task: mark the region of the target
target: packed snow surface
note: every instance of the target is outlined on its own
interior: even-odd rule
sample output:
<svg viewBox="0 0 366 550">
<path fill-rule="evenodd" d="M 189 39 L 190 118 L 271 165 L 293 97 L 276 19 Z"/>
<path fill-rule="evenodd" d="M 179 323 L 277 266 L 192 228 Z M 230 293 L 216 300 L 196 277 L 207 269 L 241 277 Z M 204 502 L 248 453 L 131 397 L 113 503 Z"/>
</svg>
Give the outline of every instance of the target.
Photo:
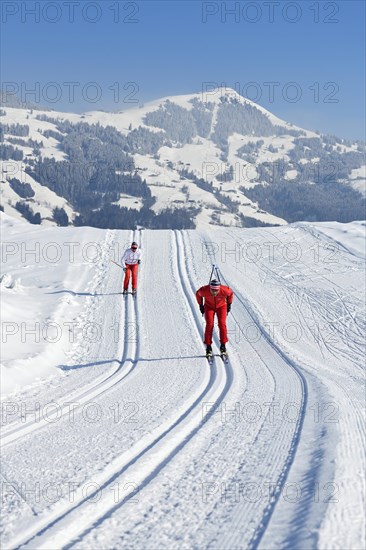
<svg viewBox="0 0 366 550">
<path fill-rule="evenodd" d="M 358 549 L 365 547 L 364 457 L 365 223 L 304 223 L 281 227 L 246 229 L 225 228 L 189 231 L 107 231 L 90 228 L 62 228 L 31 226 L 2 214 L 2 439 L 2 544 L 3 548 L 84 549 L 272 548 Z M 213 262 L 220 267 L 222 281 L 234 290 L 234 302 L 228 318 L 229 340 L 229 364 L 225 365 L 217 354 L 211 367 L 205 358 L 202 337 L 204 323 L 193 292 L 208 282 Z M 121 296 L 123 270 L 115 264 L 131 241 L 137 239 L 143 250 L 137 298 Z M 216 336 L 213 344 L 216 355 L 219 343 Z"/>
</svg>

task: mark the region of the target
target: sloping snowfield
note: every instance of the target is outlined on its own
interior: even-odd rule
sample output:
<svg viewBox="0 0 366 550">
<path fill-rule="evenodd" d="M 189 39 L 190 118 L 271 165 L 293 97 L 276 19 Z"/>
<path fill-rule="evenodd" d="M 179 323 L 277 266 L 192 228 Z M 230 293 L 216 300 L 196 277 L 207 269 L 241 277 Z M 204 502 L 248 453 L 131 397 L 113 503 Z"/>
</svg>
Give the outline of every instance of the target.
<svg viewBox="0 0 366 550">
<path fill-rule="evenodd" d="M 90 228 L 46 228 L 27 225 L 2 215 L 2 419 L 2 547 L 44 549 L 162 549 L 199 548 L 222 549 L 359 549 L 365 547 L 364 381 L 365 325 L 365 223 L 296 224 L 284 227 L 247 229 L 223 228 L 206 231 L 106 231 Z M 226 366 L 217 355 L 212 366 L 205 360 L 202 340 L 203 322 L 193 293 L 208 281 L 212 262 L 221 267 L 222 281 L 233 288 L 235 298 L 228 320 L 230 361 Z M 114 264 L 132 239 L 139 241 L 143 250 L 137 299 L 121 296 L 123 270 Z"/>
</svg>

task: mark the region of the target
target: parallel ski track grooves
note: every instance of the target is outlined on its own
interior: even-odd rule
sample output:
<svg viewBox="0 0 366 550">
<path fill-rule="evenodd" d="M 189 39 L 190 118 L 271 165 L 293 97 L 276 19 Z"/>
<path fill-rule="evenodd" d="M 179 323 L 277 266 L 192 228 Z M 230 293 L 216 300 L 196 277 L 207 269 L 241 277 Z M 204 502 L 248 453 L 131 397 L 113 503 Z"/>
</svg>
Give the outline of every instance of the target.
<svg viewBox="0 0 366 550">
<path fill-rule="evenodd" d="M 353 393 L 343 384 L 342 384 L 337 380 L 335 380 L 335 384 L 343 391 L 354 410 L 358 411 L 358 415 L 355 415 L 357 424 L 359 431 L 357 434 L 358 439 L 360 442 L 360 448 L 363 444 L 363 437 L 359 434 L 363 433 L 363 427 L 357 419 L 362 418 L 363 414 L 362 408 L 354 397 Z M 324 238 L 329 241 L 329 238 L 338 244 L 339 243 L 327 235 L 313 228 L 309 228 L 306 226 L 300 226 L 301 231 L 306 234 L 307 232 L 314 237 L 318 239 L 324 235 Z M 320 279 L 322 279 L 343 290 L 341 286 L 334 282 L 334 283 L 323 275 L 312 269 L 312 272 Z M 345 252 L 363 262 L 365 260 L 350 251 L 342 245 L 340 245 Z M 275 238 L 282 244 L 282 242 L 276 234 L 267 231 Z M 335 355 L 326 344 L 326 348 L 330 354 Z M 309 268 L 309 266 L 300 260 L 299 261 L 304 267 Z M 324 305 L 317 300 L 316 300 L 322 307 L 324 310 Z M 334 291 L 338 294 L 337 290 Z M 352 410 L 351 406 L 349 410 Z M 337 350 L 339 355 L 339 350 Z"/>
<path fill-rule="evenodd" d="M 196 410 L 196 419 L 192 419 L 196 424 L 189 428 L 188 434 L 184 435 L 179 434 L 180 441 L 174 444 L 173 450 L 167 442 L 168 447 L 163 458 L 159 457 L 157 465 L 146 475 L 138 487 L 139 491 L 155 478 L 164 467 L 196 434 L 210 419 L 210 416 L 202 418 L 201 408 L 200 406 L 210 391 L 216 392 L 221 391 L 217 397 L 210 396 L 210 404 L 217 408 L 224 399 L 232 384 L 233 372 L 230 363 L 226 365 L 220 362 L 219 368 L 226 381 L 223 388 L 216 389 L 215 384 L 218 379 L 218 370 L 215 364 L 209 368 L 210 375 L 209 380 L 202 392 L 188 408 L 182 413 L 166 428 L 159 435 L 159 427 L 153 432 L 158 432 L 156 437 L 139 451 L 137 443 L 137 450 L 132 458 L 119 465 L 118 469 L 103 482 L 94 493 L 90 493 L 87 498 L 83 498 L 62 512 L 55 515 L 54 519 L 35 528 L 28 529 L 33 533 L 18 538 L 17 547 L 24 547 L 54 527 L 60 528 L 59 522 L 75 511 L 80 512 L 80 507 L 84 504 L 98 492 L 102 492 L 131 467 L 135 464 L 185 420 L 191 412 Z M 112 506 L 108 506 L 107 510 L 88 521 L 87 525 L 81 527 L 83 531 L 69 535 L 68 541 L 61 544 L 64 550 L 69 549 L 92 531 L 96 524 L 100 524 L 136 494 L 133 490 L 118 503 L 113 502 Z M 192 316 L 196 326 L 199 339 L 201 339 L 199 322 L 192 296 L 185 282 L 185 276 L 179 254 L 178 236 L 175 231 L 173 243 L 181 287 L 190 305 Z M 42 548 L 50 548 L 43 545 L 50 537 L 46 541 L 41 541 Z M 138 313 L 136 308 L 136 320 L 138 320 Z M 191 290 L 194 291 L 193 285 L 191 281 Z M 137 350 L 137 357 L 139 350 L 139 344 Z M 80 513 L 77 519 L 80 520 Z M 32 544 L 31 548 L 35 548 Z"/>
<path fill-rule="evenodd" d="M 137 364 L 139 355 L 139 339 L 137 334 L 138 349 L 133 360 L 131 360 L 130 368 L 124 371 L 123 367 L 128 359 L 126 342 L 128 338 L 128 326 L 129 322 L 128 309 L 128 303 L 125 304 L 124 327 L 124 346 L 121 359 L 118 363 L 118 367 L 110 374 L 100 380 L 96 383 L 90 385 L 89 389 L 83 390 L 79 393 L 73 395 L 67 399 L 69 403 L 71 398 L 73 403 L 77 402 L 77 406 L 72 410 L 76 411 L 82 405 L 93 399 L 98 397 L 126 378 L 130 374 Z M 35 419 L 26 423 L 21 423 L 17 422 L 15 426 L 10 426 L 8 430 L 2 428 L 1 443 L 2 448 L 22 438 L 23 436 L 28 435 L 49 424 L 49 420 L 45 418 L 38 420 Z M 60 414 L 58 421 L 70 412 L 69 404 L 60 408 Z M 135 315 L 136 321 L 138 316 L 138 309 L 135 303 Z M 136 232 L 132 232 L 132 240 L 136 238 Z"/>
<path fill-rule="evenodd" d="M 190 407 L 166 430 L 159 436 L 107 483 L 106 487 L 124 472 L 129 466 L 133 464 L 164 438 L 187 417 L 193 410 L 198 408 L 203 401 L 205 397 L 213 387 L 218 375 L 215 363 L 208 366 L 210 369 L 210 378 L 208 383 L 203 391 Z M 200 326 L 193 300 L 185 281 L 185 275 L 190 282 L 191 290 L 194 296 L 195 289 L 186 269 L 184 274 L 179 252 L 178 239 L 178 232 L 174 231 L 174 238 L 175 253 L 180 283 L 191 309 L 192 316 L 194 319 L 199 338 L 201 339 Z M 150 473 L 139 486 L 139 490 L 143 489 L 152 480 L 156 477 L 166 464 L 170 462 L 179 451 L 191 440 L 207 421 L 207 418 L 202 418 L 196 426 L 191 431 L 188 436 L 184 437 L 166 457 Z M 225 386 L 215 401 L 209 401 L 213 408 L 218 407 L 224 399 L 232 384 L 233 376 L 233 372 L 230 363 L 225 365 L 221 362 L 220 367 L 226 376 Z M 130 494 L 97 520 L 99 524 L 106 519 L 126 502 L 130 499 Z M 82 533 L 75 539 L 65 546 L 63 550 L 70 550 L 75 543 L 82 541 L 80 540 L 93 530 L 94 525 L 92 525 Z M 182 248 L 185 248 L 181 238 Z"/>
<path fill-rule="evenodd" d="M 284 464 L 283 469 L 279 476 L 278 483 L 276 492 L 272 495 L 272 500 L 265 510 L 261 523 L 257 528 L 249 542 L 248 547 L 253 550 L 257 548 L 268 526 L 276 506 L 280 498 L 292 465 L 294 462 L 304 423 L 308 400 L 308 391 L 307 382 L 299 367 L 292 360 L 272 339 L 260 322 L 255 313 L 249 304 L 240 294 L 234 290 L 235 297 L 242 305 L 268 344 L 298 376 L 302 389 L 303 400 L 301 404 L 301 413 L 299 416 L 292 440 L 288 457 Z M 230 231 L 226 232 L 233 238 L 234 236 Z M 223 275 L 221 274 L 223 281 L 227 284 Z"/>
<path fill-rule="evenodd" d="M 128 340 L 129 334 L 129 312 L 128 297 L 126 301 L 121 294 L 121 299 L 125 300 L 124 315 L 124 344 L 122 356 L 117 369 L 94 387 L 74 398 L 80 398 L 80 405 L 85 402 L 89 401 L 91 397 L 95 398 L 100 396 L 127 377 L 137 365 L 140 354 L 140 340 L 138 330 L 139 325 L 138 321 L 139 317 L 137 299 L 133 299 L 134 320 L 136 325 L 137 337 L 130 357 L 127 357 L 129 350 Z M 34 533 L 25 541 L 16 542 L 16 548 L 22 547 L 30 542 L 36 537 L 44 533 L 61 519 L 74 509 L 80 505 L 80 502 L 73 506 L 68 507 L 62 514 L 57 517 L 57 512 L 54 520 L 39 528 L 38 532 Z M 37 430 L 47 423 L 46 421 L 40 425 L 32 425 L 32 429 L 26 432 L 27 435 Z M 125 373 L 120 373 L 126 362 L 130 362 L 130 367 Z M 131 240 L 136 240 L 136 231 L 131 232 Z M 28 531 L 35 531 L 37 528 L 30 527 Z M 92 394 L 92 390 L 99 388 L 98 392 Z M 26 434 L 21 433 L 17 439 Z M 5 443 L 10 444 L 13 440 Z M 79 407 L 75 407 L 75 411 Z"/>
</svg>

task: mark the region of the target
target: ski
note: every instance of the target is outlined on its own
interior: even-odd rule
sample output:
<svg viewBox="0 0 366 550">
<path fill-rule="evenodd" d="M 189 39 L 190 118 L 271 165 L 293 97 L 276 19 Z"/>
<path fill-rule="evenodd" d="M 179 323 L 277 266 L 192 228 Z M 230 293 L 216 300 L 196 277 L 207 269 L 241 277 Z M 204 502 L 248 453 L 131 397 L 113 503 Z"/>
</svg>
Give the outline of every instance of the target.
<svg viewBox="0 0 366 550">
<path fill-rule="evenodd" d="M 209 364 L 212 365 L 214 361 L 214 356 L 211 352 L 211 354 L 206 354 L 206 358 Z"/>
<path fill-rule="evenodd" d="M 224 363 L 227 364 L 229 360 L 227 352 L 222 352 L 224 353 L 220 353 L 220 356 Z"/>
</svg>

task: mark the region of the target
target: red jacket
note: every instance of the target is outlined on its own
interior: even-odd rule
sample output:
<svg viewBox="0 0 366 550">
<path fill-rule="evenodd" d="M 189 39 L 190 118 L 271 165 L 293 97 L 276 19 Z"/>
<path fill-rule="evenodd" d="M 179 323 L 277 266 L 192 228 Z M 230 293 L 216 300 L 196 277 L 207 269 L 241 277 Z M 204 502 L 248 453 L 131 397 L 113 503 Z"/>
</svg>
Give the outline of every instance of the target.
<svg viewBox="0 0 366 550">
<path fill-rule="evenodd" d="M 204 304 L 206 308 L 215 310 L 233 302 L 233 292 L 228 286 L 221 285 L 218 293 L 215 297 L 211 294 L 209 285 L 206 285 L 197 290 L 196 297 L 198 304 L 203 304 L 203 298 L 204 300 Z"/>
</svg>

